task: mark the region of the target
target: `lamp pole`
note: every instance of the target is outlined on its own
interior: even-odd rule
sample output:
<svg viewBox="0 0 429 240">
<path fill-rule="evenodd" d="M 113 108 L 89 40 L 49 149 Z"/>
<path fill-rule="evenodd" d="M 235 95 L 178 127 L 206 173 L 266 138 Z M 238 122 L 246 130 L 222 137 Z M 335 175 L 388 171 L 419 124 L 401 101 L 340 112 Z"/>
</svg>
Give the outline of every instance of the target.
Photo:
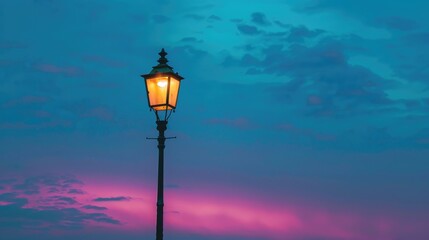
<svg viewBox="0 0 429 240">
<path fill-rule="evenodd" d="M 174 72 L 172 67 L 167 64 L 168 61 L 165 57 L 167 54 L 163 48 L 159 54 L 158 65 L 153 67 L 152 71 L 148 74 L 140 75 L 145 79 L 149 108 L 155 112 L 158 134 L 158 138 L 149 138 L 158 140 L 158 175 L 157 198 L 156 240 L 163 240 L 163 219 L 164 197 L 164 158 L 165 140 L 167 139 L 164 134 L 167 128 L 168 119 L 176 108 L 181 81 L 183 78 L 179 74 Z"/>
<path fill-rule="evenodd" d="M 156 240 L 163 240 L 163 221 L 164 193 L 164 157 L 165 141 L 166 139 L 164 133 L 167 128 L 167 120 L 157 120 L 157 129 L 159 133 L 157 140 L 158 140 L 158 148 L 159 152 L 158 163 L 158 177 L 157 200 L 157 210 L 156 233 Z"/>
</svg>

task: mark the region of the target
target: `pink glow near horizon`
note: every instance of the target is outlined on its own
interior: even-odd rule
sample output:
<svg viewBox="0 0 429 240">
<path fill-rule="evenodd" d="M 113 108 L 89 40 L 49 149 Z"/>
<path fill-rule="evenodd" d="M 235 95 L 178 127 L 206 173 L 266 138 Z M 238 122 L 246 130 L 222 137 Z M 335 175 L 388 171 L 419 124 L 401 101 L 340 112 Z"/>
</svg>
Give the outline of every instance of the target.
<svg viewBox="0 0 429 240">
<path fill-rule="evenodd" d="M 309 206 L 300 206 L 298 207 L 286 204 L 279 205 L 263 202 L 250 202 L 245 198 L 238 200 L 227 202 L 221 197 L 204 197 L 204 194 L 197 194 L 190 196 L 184 196 L 177 193 L 169 199 L 170 207 L 178 210 L 180 214 L 166 216 L 166 223 L 173 228 L 182 231 L 196 232 L 201 234 L 249 236 L 269 237 L 273 239 L 285 239 L 285 237 L 312 236 L 327 237 L 345 239 L 372 239 L 376 236 L 379 239 L 387 239 L 391 238 L 387 234 L 391 229 L 392 221 L 383 218 L 373 219 L 356 214 L 331 212 Z M 383 229 L 378 225 L 379 221 L 383 223 Z"/>
<path fill-rule="evenodd" d="M 121 228 L 134 231 L 138 231 L 152 229 L 155 225 L 155 221 L 156 209 L 152 206 L 156 199 L 152 197 L 152 192 L 143 190 L 137 187 L 132 187 L 126 184 L 122 185 L 107 185 L 87 184 L 84 188 L 87 193 L 87 201 L 94 205 L 106 207 L 109 209 L 105 212 L 113 217 L 121 221 L 122 225 Z M 130 197 L 130 199 L 125 201 L 117 201 L 93 202 L 92 200 L 98 197 L 115 197 L 117 196 L 123 196 Z"/>
<path fill-rule="evenodd" d="M 394 219 L 381 216 L 367 216 L 354 212 L 330 211 L 305 204 L 276 203 L 260 199 L 251 199 L 241 194 L 222 194 L 222 189 L 217 189 L 216 194 L 205 189 L 197 189 L 187 192 L 181 189 L 166 190 L 165 200 L 164 217 L 166 231 L 184 232 L 205 235 L 230 236 L 252 236 L 267 237 L 278 240 L 293 237 L 309 236 L 331 238 L 364 240 L 375 239 L 391 239 L 393 233 L 399 231 L 406 230 L 411 223 L 403 225 Z M 62 196 L 72 197 L 79 204 L 73 207 L 80 208 L 85 205 L 92 205 L 108 208 L 102 212 L 121 222 L 121 226 L 107 223 L 88 222 L 89 226 L 103 227 L 115 230 L 133 232 L 146 232 L 154 230 L 156 213 L 155 202 L 156 191 L 145 189 L 125 182 L 113 184 L 95 179 L 86 179 L 85 184 L 80 188 L 85 194 L 62 194 Z M 49 193 L 48 188 L 42 188 L 39 195 L 25 195 L 29 202 L 26 207 L 39 208 L 49 206 L 49 202 L 40 200 L 59 194 Z M 111 198 L 120 197 L 130 198 L 120 201 L 93 201 L 98 198 Z M 0 205 L 7 205 L 7 202 L 0 202 Z M 81 210 L 89 213 L 94 210 Z"/>
<path fill-rule="evenodd" d="M 284 204 L 276 204 L 257 199 L 250 200 L 244 196 L 236 195 L 228 197 L 232 200 L 225 199 L 221 189 L 217 191 L 218 195 L 208 194 L 206 189 L 200 189 L 185 193 L 179 189 L 166 191 L 165 198 L 164 219 L 166 229 L 182 232 L 187 232 L 205 235 L 231 236 L 252 236 L 269 237 L 273 239 L 282 239 L 295 236 L 313 236 L 364 240 L 376 238 L 381 240 L 390 238 L 395 224 L 393 220 L 383 217 L 367 217 L 355 213 L 333 212 L 309 206 L 299 206 Z M 119 185 L 108 185 L 86 184 L 85 189 L 90 195 L 107 197 L 120 196 L 130 196 L 132 200 L 121 202 L 109 202 L 96 204 L 110 208 L 108 214 L 125 223 L 123 228 L 137 231 L 154 229 L 156 213 L 155 208 L 155 201 L 156 192 L 152 190 L 144 190 L 138 187 L 134 187 L 128 184 L 123 187 Z"/>
</svg>

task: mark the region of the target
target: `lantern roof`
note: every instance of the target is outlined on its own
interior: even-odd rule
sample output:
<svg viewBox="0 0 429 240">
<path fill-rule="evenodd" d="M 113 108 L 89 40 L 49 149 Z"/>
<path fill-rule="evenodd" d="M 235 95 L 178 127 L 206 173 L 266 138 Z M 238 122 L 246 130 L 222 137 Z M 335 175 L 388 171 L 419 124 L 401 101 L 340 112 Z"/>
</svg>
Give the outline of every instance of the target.
<svg viewBox="0 0 429 240">
<path fill-rule="evenodd" d="M 168 61 L 166 57 L 165 56 L 167 55 L 167 51 L 166 53 L 163 47 L 160 53 L 159 51 L 160 58 L 158 60 L 158 65 L 153 67 L 153 68 L 149 74 L 166 73 L 172 73 L 178 75 L 177 73 L 174 73 L 173 68 L 167 64 Z"/>
</svg>

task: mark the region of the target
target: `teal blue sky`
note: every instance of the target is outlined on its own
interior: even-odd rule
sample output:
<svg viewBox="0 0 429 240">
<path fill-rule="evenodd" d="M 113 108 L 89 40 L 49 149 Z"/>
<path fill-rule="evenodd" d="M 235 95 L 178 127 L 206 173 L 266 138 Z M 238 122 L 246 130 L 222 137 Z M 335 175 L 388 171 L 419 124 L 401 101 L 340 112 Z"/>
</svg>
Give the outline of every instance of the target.
<svg viewBox="0 0 429 240">
<path fill-rule="evenodd" d="M 26 239 L 29 233 L 38 232 L 41 239 L 54 239 L 59 231 L 64 238 L 105 239 L 104 229 L 115 226 L 108 239 L 153 237 L 152 224 L 129 225 L 123 214 L 98 200 L 96 207 L 88 207 L 87 199 L 105 199 L 132 204 L 155 194 L 156 174 L 156 144 L 144 138 L 156 136 L 154 113 L 149 111 L 142 74 L 149 73 L 163 47 L 168 53 L 169 64 L 184 77 L 177 108 L 168 125 L 167 136 L 178 136 L 166 144 L 166 184 L 173 197 L 166 199 L 181 222 L 207 220 L 207 227 L 189 227 L 175 225 L 172 219 L 166 234 L 176 239 L 354 239 L 427 239 L 429 171 L 429 22 L 427 1 L 342 1 L 338 0 L 194 1 L 190 0 L 132 1 L 86 1 L 20 0 L 0 2 L 0 232 L 6 232 L 6 239 Z M 242 211 L 219 210 L 218 214 L 241 227 L 234 231 L 225 227 L 212 229 L 218 222 L 205 215 L 187 219 L 186 209 L 177 209 L 180 197 L 195 196 L 196 201 L 224 202 L 231 198 L 256 204 Z M 277 206 L 285 211 L 292 209 L 301 227 L 287 227 L 284 223 L 256 224 L 266 218 L 263 206 Z M 338 215 L 350 215 L 355 223 L 324 231 L 315 216 L 300 210 L 306 208 L 328 213 L 323 224 L 339 225 Z M 91 186 L 111 186 L 140 186 L 143 192 L 91 192 Z M 70 181 L 65 190 L 48 194 L 40 190 Z M 257 220 L 240 222 L 238 216 L 252 216 Z M 32 215 L 41 217 L 31 222 Z"/>
</svg>

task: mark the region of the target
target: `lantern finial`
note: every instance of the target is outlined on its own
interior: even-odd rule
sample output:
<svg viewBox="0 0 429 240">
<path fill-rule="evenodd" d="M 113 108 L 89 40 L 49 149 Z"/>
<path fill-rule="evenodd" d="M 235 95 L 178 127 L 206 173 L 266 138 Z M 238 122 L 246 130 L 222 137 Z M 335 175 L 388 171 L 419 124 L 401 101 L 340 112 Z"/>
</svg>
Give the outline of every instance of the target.
<svg viewBox="0 0 429 240">
<path fill-rule="evenodd" d="M 167 64 L 168 61 L 166 57 L 167 53 L 164 49 L 163 47 L 162 49 L 159 53 L 160 57 L 158 60 L 158 65 L 153 67 L 152 71 L 150 72 L 151 74 L 162 73 L 174 73 L 173 70 L 173 68 Z"/>
<path fill-rule="evenodd" d="M 158 61 L 160 65 L 166 65 L 166 64 L 168 61 L 165 57 L 167 54 L 164 49 L 163 47 L 160 53 L 159 52 L 160 57 Z"/>
</svg>

